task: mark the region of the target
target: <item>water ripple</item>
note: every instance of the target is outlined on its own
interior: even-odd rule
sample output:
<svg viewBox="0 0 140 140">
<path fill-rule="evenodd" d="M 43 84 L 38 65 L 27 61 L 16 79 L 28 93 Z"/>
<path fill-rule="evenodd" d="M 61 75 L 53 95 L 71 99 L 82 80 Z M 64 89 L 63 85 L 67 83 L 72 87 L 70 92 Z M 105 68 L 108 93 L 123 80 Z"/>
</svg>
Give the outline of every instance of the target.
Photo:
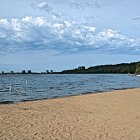
<svg viewBox="0 0 140 140">
<path fill-rule="evenodd" d="M 99 92 L 116 90 L 120 89 L 133 88 L 140 87 L 140 78 L 138 77 L 133 77 L 123 74 L 115 74 L 117 75 L 111 74 L 81 74 L 77 75 L 75 74 L 73 75 L 69 74 L 67 75 L 0 75 L 0 103 L 3 104 L 17 102 L 34 100 L 56 98 L 66 96 L 71 96 L 84 94 L 95 93 Z M 10 88 L 11 85 L 11 90 Z"/>
</svg>

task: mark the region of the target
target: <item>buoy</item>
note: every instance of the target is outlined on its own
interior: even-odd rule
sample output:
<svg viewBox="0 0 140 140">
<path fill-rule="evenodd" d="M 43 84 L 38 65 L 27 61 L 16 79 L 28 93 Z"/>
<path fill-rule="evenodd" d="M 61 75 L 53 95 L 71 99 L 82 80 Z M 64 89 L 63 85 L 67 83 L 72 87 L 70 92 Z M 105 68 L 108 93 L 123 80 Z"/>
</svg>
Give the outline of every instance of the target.
<svg viewBox="0 0 140 140">
<path fill-rule="evenodd" d="M 10 84 L 9 89 L 10 92 L 12 90 L 12 86 Z"/>
<path fill-rule="evenodd" d="M 28 84 L 27 80 L 26 82 L 26 86 Z"/>
</svg>

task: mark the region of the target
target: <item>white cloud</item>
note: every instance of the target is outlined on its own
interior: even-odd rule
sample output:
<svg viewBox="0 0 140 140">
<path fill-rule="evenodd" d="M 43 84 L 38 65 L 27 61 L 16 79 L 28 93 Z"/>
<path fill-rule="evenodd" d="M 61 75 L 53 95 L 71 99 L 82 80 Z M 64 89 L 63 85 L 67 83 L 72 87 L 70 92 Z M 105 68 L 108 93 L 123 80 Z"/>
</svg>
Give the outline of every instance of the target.
<svg viewBox="0 0 140 140">
<path fill-rule="evenodd" d="M 0 19 L 0 53 L 16 53 L 22 51 L 38 51 L 43 50 L 48 52 L 52 51 L 60 53 L 70 53 L 84 51 L 100 51 L 105 52 L 105 51 L 113 53 L 119 53 L 136 54 L 140 53 L 140 40 L 138 39 L 129 38 L 123 35 L 118 31 L 117 31 L 110 29 L 104 29 L 103 31 L 97 32 L 95 26 L 84 24 L 77 23 L 73 21 L 60 19 L 58 20 L 57 18 L 52 20 L 48 20 L 47 18 L 43 17 L 25 17 L 21 19 Z"/>
<path fill-rule="evenodd" d="M 39 9 L 44 10 L 48 12 L 52 11 L 52 8 L 46 3 L 48 2 L 40 2 L 42 3 L 38 3 L 36 7 Z"/>
<path fill-rule="evenodd" d="M 45 25 L 46 21 L 45 18 L 41 17 L 37 17 L 37 19 L 36 17 L 34 21 L 35 23 L 36 24 L 39 26 L 41 26 Z"/>
<path fill-rule="evenodd" d="M 96 31 L 96 27 L 92 26 L 87 26 L 83 25 L 82 27 L 86 29 L 90 32 L 95 32 Z"/>
<path fill-rule="evenodd" d="M 75 29 L 74 34 L 79 35 L 81 34 L 81 31 L 80 30 L 76 30 Z"/>
<path fill-rule="evenodd" d="M 18 19 L 12 19 L 11 21 L 11 25 L 14 30 L 16 31 L 20 31 L 20 27 L 21 29 L 20 25 L 20 21 L 19 23 Z"/>
<path fill-rule="evenodd" d="M 131 19 L 135 20 L 140 20 L 140 16 L 136 16 Z"/>
<path fill-rule="evenodd" d="M 8 25 L 9 23 L 7 19 L 0 19 L 0 25 Z"/>
<path fill-rule="evenodd" d="M 54 23 L 52 26 L 52 28 L 60 30 L 61 29 L 64 27 L 64 24 L 60 23 Z"/>
<path fill-rule="evenodd" d="M 97 0 L 81 0 L 83 1 L 79 0 L 72 0 L 66 1 L 68 0 L 65 0 L 61 1 L 55 3 L 57 4 L 63 4 L 61 3 L 65 4 L 64 3 L 69 5 L 70 7 L 78 9 L 93 8 L 99 8 L 103 5 Z"/>
<path fill-rule="evenodd" d="M 64 24 L 68 27 L 69 27 L 73 24 L 72 23 L 68 21 L 64 21 Z"/>
<path fill-rule="evenodd" d="M 22 22 L 31 22 L 32 21 L 32 17 L 25 16 L 27 17 L 22 18 Z"/>
</svg>

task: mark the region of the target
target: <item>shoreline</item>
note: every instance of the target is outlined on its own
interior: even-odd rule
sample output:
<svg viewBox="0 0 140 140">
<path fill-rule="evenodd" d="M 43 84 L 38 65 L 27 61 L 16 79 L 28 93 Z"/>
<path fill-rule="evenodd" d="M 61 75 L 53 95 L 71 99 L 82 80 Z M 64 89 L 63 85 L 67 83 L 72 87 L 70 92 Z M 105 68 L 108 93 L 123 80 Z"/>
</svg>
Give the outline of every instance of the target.
<svg viewBox="0 0 140 140">
<path fill-rule="evenodd" d="M 94 140 L 120 140 L 140 140 L 140 99 L 140 88 L 134 88 L 136 89 L 117 90 L 109 92 L 103 92 L 96 94 L 85 94 L 81 96 L 75 96 L 43 100 L 32 101 L 15 103 L 15 104 L 0 105 L 0 139 L 17 140 L 15 139 L 28 140 L 32 139 L 53 140 Z"/>
<path fill-rule="evenodd" d="M 88 95 L 101 94 L 105 94 L 109 92 L 118 91 L 124 90 L 139 89 L 140 87 L 131 87 L 133 88 L 128 88 L 114 89 L 106 91 L 100 91 L 94 92 L 80 93 L 77 95 L 63 96 L 58 97 L 48 98 L 35 99 L 31 100 L 33 99 L 29 100 L 23 100 L 15 102 L 13 101 L 2 101 L 0 102 L 0 106 L 2 105 L 6 105 L 15 104 L 22 103 L 26 102 L 24 103 L 29 102 L 39 101 L 46 100 L 61 99 L 66 98 L 78 96 Z"/>
</svg>

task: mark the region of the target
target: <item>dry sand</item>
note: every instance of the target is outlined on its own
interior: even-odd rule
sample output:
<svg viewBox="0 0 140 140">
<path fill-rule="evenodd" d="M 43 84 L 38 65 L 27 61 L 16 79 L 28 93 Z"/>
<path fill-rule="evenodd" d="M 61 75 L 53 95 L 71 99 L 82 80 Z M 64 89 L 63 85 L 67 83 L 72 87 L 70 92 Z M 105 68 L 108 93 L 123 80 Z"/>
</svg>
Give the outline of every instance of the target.
<svg viewBox="0 0 140 140">
<path fill-rule="evenodd" d="M 27 102 L 8 105 L 0 105 L 0 140 L 30 140 L 34 139 L 39 140 L 43 139 L 44 140 L 140 140 L 140 89 L 132 89 L 128 90 L 123 90 L 110 92 L 106 93 L 85 95 L 79 96 L 68 97 L 59 99 L 46 100 Z"/>
</svg>

